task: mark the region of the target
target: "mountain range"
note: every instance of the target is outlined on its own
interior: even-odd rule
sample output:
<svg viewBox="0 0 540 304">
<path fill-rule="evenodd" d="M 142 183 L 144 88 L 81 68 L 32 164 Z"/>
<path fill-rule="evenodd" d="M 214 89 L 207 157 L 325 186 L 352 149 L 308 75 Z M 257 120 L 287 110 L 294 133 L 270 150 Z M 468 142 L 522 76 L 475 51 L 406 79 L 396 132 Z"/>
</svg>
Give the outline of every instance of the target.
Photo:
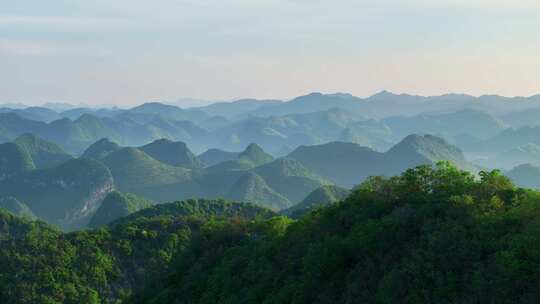
<svg viewBox="0 0 540 304">
<path fill-rule="evenodd" d="M 335 142 L 316 146 L 302 146 L 284 157 L 276 158 L 256 144 L 250 144 L 241 152 L 229 152 L 214 150 L 202 153 L 200 158 L 193 153 L 185 143 L 162 139 L 137 147 L 124 147 L 108 139 L 99 139 L 77 158 L 71 156 L 56 145 L 34 135 L 25 134 L 13 142 L 0 145 L 0 159 L 6 159 L 0 191 L 0 197 L 13 197 L 24 202 L 37 217 L 68 230 L 80 228 L 90 224 L 96 226 L 93 215 L 104 212 L 101 208 L 108 194 L 114 190 L 138 196 L 159 203 L 188 198 L 221 198 L 256 203 L 276 211 L 293 207 L 304 200 L 309 194 L 317 189 L 331 185 L 351 188 L 373 175 L 396 175 L 408 168 L 423 164 L 434 164 L 440 160 L 448 160 L 465 169 L 475 170 L 474 166 L 465 160 L 459 149 L 440 138 L 428 135 L 410 135 L 387 152 L 380 152 L 352 143 Z M 133 210 L 138 208 L 128 206 L 128 199 L 117 198 L 116 209 Z"/>
<path fill-rule="evenodd" d="M 414 166 L 446 160 L 465 170 L 476 172 L 484 168 L 502 168 L 506 170 L 525 164 L 539 165 L 536 132 L 540 124 L 533 113 L 540 108 L 540 97 L 506 98 L 498 96 L 475 97 L 457 94 L 429 97 L 392 93 L 384 91 L 368 98 L 361 98 L 346 94 L 329 94 L 313 93 L 287 101 L 246 99 L 186 109 L 159 102 L 146 103 L 129 109 L 109 108 L 96 109 L 75 107 L 30 107 L 2 108 L 0 114 L 0 176 L 0 197 L 11 197 L 21 202 L 38 218 L 68 230 L 85 227 L 99 208 L 107 194 L 114 190 L 160 203 L 189 198 L 221 198 L 253 202 L 277 211 L 291 208 L 305 200 L 312 191 L 326 187 L 353 188 L 371 176 L 392 176 Z M 75 172 L 77 167 L 85 172 Z"/>
<path fill-rule="evenodd" d="M 510 98 L 492 95 L 476 97 L 457 94 L 427 97 L 403 94 L 399 95 L 384 91 L 367 98 L 361 98 L 346 94 L 329 94 L 313 93 L 295 98 L 289 101 L 245 99 L 231 102 L 221 102 L 202 107 L 184 108 L 157 102 L 146 103 L 129 109 L 109 108 L 72 108 L 63 112 L 54 107 L 0 108 L 0 141 L 8 142 L 25 133 L 31 133 L 58 145 L 71 154 L 79 155 L 91 144 L 102 138 L 108 138 L 124 146 L 140 146 L 162 138 L 187 143 L 197 154 L 210 149 L 217 149 L 238 152 L 251 143 L 256 143 L 274 155 L 282 157 L 302 145 L 314 145 L 337 141 L 355 142 L 382 152 L 387 150 L 406 136 L 415 133 L 437 135 L 458 146 L 472 158 L 482 158 L 512 147 L 526 145 L 535 140 L 528 135 L 528 129 L 540 124 L 540 99 L 540 95 Z"/>
</svg>

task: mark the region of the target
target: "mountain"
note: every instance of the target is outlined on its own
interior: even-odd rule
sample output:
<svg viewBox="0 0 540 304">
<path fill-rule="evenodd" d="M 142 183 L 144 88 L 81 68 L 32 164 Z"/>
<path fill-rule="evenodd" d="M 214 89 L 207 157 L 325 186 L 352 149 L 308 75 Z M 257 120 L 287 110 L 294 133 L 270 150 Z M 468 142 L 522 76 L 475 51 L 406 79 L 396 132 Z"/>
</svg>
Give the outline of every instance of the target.
<svg viewBox="0 0 540 304">
<path fill-rule="evenodd" d="M 2 209 L 6 210 L 19 217 L 25 218 L 27 219 L 34 220 L 37 218 L 36 217 L 30 209 L 26 205 L 15 198 L 13 197 L 3 197 L 1 198 L 0 199 L 0 209 Z"/>
<path fill-rule="evenodd" d="M 14 143 L 5 143 L 0 145 L 0 181 L 2 181 L 13 176 L 18 175 L 31 170 L 35 168 L 35 166 L 31 156 L 27 150 Z"/>
<path fill-rule="evenodd" d="M 354 143 L 380 151 L 387 151 L 394 143 L 398 141 L 393 131 L 383 123 L 372 119 L 351 123 L 339 133 L 341 134 L 337 137 L 337 141 Z"/>
<path fill-rule="evenodd" d="M 282 115 L 281 116 L 249 117 L 209 133 L 208 142 L 215 146 L 228 150 L 236 151 L 252 143 L 256 143 L 264 149 L 272 154 L 276 155 L 285 149 L 289 148 L 293 149 L 301 145 L 310 145 L 324 143 L 330 141 L 334 141 L 341 136 L 343 130 L 358 122 L 365 120 L 366 118 L 360 115 L 336 108 L 331 108 L 324 111 Z M 363 131 L 366 137 L 371 137 L 370 129 L 366 128 Z"/>
<path fill-rule="evenodd" d="M 418 135 L 414 134 L 408 136 L 385 153 L 385 158 L 390 169 L 395 171 L 391 174 L 396 174 L 412 167 L 423 164 L 433 164 L 440 160 L 449 161 L 461 169 L 465 169 L 471 171 L 475 171 L 475 167 L 468 162 L 464 157 L 462 151 L 457 147 L 450 144 L 442 138 L 430 135 Z"/>
<path fill-rule="evenodd" d="M 111 141 L 107 138 L 102 138 L 88 147 L 83 153 L 81 157 L 94 159 L 99 160 L 104 158 L 111 153 L 119 150 L 122 148 L 116 143 Z"/>
<path fill-rule="evenodd" d="M 540 166 L 540 146 L 530 143 L 521 146 L 515 147 L 491 157 L 484 159 L 482 159 L 475 161 L 479 164 L 488 168 L 500 168 L 509 169 L 519 165 L 528 163 L 536 166 Z"/>
<path fill-rule="evenodd" d="M 540 140 L 537 135 L 540 130 L 540 125 L 538 126 L 526 126 L 515 129 L 513 128 L 509 128 L 486 140 L 478 142 L 476 144 L 469 148 L 469 150 L 489 156 L 493 156 L 506 151 L 511 148 L 531 144 L 540 145 Z"/>
<path fill-rule="evenodd" d="M 36 167 L 40 169 L 53 167 L 63 163 L 73 158 L 73 157 L 56 144 L 45 140 L 33 134 L 25 133 L 14 140 L 14 143 L 29 153 Z"/>
<path fill-rule="evenodd" d="M 60 113 L 60 117 L 68 118 L 72 120 L 76 120 L 84 114 L 88 114 L 99 117 L 112 117 L 120 114 L 126 111 L 116 108 L 102 108 L 96 109 L 76 107 L 77 108 L 68 109 Z"/>
<path fill-rule="evenodd" d="M 276 100 L 268 100 L 246 99 L 242 99 L 231 102 L 221 102 L 215 103 L 202 107 L 194 108 L 204 112 L 212 116 L 222 116 L 228 118 L 233 118 L 244 114 L 250 112 L 263 108 L 276 105 L 281 104 L 282 101 Z"/>
<path fill-rule="evenodd" d="M 329 205 L 333 203 L 341 201 L 348 197 L 351 193 L 351 191 L 347 189 L 336 186 L 330 185 L 325 185 L 315 190 L 308 195 L 302 202 L 287 209 L 281 211 L 281 213 L 289 216 L 293 218 L 299 218 L 311 211 L 318 208 Z"/>
<path fill-rule="evenodd" d="M 194 196 L 199 193 L 196 185 L 191 183 L 192 175 L 190 170 L 183 168 L 171 166 L 163 163 L 150 156 L 141 150 L 134 148 L 123 148 L 119 150 L 111 153 L 102 160 L 110 170 L 114 178 L 114 182 L 117 189 L 122 192 L 130 192 L 148 198 L 157 202 L 161 202 L 173 200 L 179 198 Z"/>
<path fill-rule="evenodd" d="M 0 137 L 5 141 L 11 141 L 21 134 L 28 133 L 32 133 L 37 134 L 48 127 L 46 123 L 23 118 L 18 115 L 14 113 L 0 113 Z"/>
<path fill-rule="evenodd" d="M 43 107 L 28 107 L 21 109 L 5 109 L 1 112 L 9 113 L 13 113 L 18 115 L 23 118 L 36 121 L 49 122 L 56 120 L 61 118 L 59 114 L 53 110 Z"/>
<path fill-rule="evenodd" d="M 464 169 L 476 170 L 474 166 L 467 162 L 459 149 L 440 138 L 429 135 L 412 135 L 405 138 L 385 153 L 378 152 L 366 147 L 351 143 L 337 142 L 312 146 L 301 146 L 287 156 L 298 161 L 307 168 L 319 175 L 342 187 L 351 188 L 369 177 L 378 175 L 389 176 L 401 173 L 405 170 L 423 164 L 433 164 L 441 160 L 447 160 Z"/>
<path fill-rule="evenodd" d="M 252 162 L 255 166 L 259 166 L 270 162 L 274 160 L 273 156 L 272 156 L 264 151 L 261 147 L 256 144 L 251 143 L 253 144 L 248 145 L 245 150 L 238 155 L 238 159 Z"/>
<path fill-rule="evenodd" d="M 321 186 L 329 183 L 328 181 L 314 173 L 305 167 L 299 162 L 293 159 L 281 158 L 261 166 L 252 169 L 252 171 L 262 177 L 270 187 L 280 194 L 285 197 L 293 204 L 300 202 L 307 194 Z"/>
<path fill-rule="evenodd" d="M 203 165 L 201 161 L 192 153 L 184 142 L 175 142 L 165 139 L 159 139 L 147 145 L 140 147 L 140 150 L 163 163 L 173 166 L 194 169 L 202 168 Z"/>
<path fill-rule="evenodd" d="M 408 117 L 403 116 L 386 118 L 382 122 L 386 125 L 398 136 L 405 136 L 415 133 L 426 133 L 433 134 L 447 138 L 451 138 L 457 135 L 466 134 L 483 139 L 493 136 L 506 128 L 505 124 L 490 114 L 474 109 L 464 109 L 453 113 L 430 115 L 424 114 Z"/>
<path fill-rule="evenodd" d="M 377 152 L 369 148 L 361 146 L 357 144 L 340 142 L 334 142 L 326 144 L 311 146 L 301 146 L 286 157 L 295 159 L 314 172 L 328 179 L 337 185 L 344 187 L 351 188 L 362 181 L 370 175 L 384 175 L 385 167 L 384 153 Z"/>
<path fill-rule="evenodd" d="M 363 100 L 357 97 L 355 97 L 349 94 L 340 94 L 342 93 L 332 94 L 310 93 L 310 94 L 298 97 L 290 101 L 281 103 L 275 105 L 257 109 L 247 113 L 251 115 L 264 117 L 306 113 L 322 111 L 326 111 L 333 108 L 340 108 L 344 110 L 358 110 Z"/>
<path fill-rule="evenodd" d="M 518 111 L 506 114 L 501 117 L 501 119 L 513 127 L 518 128 L 528 126 L 536 126 L 540 125 L 540 107 L 536 108 L 533 108 L 522 111 Z"/>
<path fill-rule="evenodd" d="M 100 206 L 92 217 L 87 227 L 96 228 L 108 224 L 118 219 L 129 215 L 142 209 L 153 206 L 151 202 L 145 199 L 129 193 L 123 193 L 116 191 L 112 191 L 104 198 Z"/>
<path fill-rule="evenodd" d="M 113 179 L 109 170 L 100 162 L 88 159 L 72 159 L 60 165 L 48 169 L 30 170 L 6 179 L 0 185 L 0 197 L 13 197 L 25 203 L 38 218 L 67 230 L 79 229 L 84 227 L 103 199 L 113 188 Z"/>
<path fill-rule="evenodd" d="M 247 172 L 239 178 L 231 188 L 229 192 L 225 197 L 232 200 L 246 202 L 251 202 L 273 210 L 281 210 L 291 205 L 289 200 L 277 192 L 270 188 L 263 178 L 254 172 Z"/>
<path fill-rule="evenodd" d="M 506 172 L 506 175 L 517 185 L 524 187 L 536 189 L 540 189 L 540 168 L 529 164 L 523 164 L 518 166 L 517 166 L 510 170 Z"/>
<path fill-rule="evenodd" d="M 189 110 L 182 109 L 178 107 L 157 102 L 149 102 L 135 107 L 127 111 L 132 114 L 139 115 L 138 118 L 142 115 L 152 118 L 155 116 L 160 116 L 167 119 L 178 120 L 193 121 L 193 122 L 202 120 L 206 119 L 210 116 L 202 111 L 196 110 Z M 131 117 L 137 117 L 136 115 Z"/>
<path fill-rule="evenodd" d="M 199 160 L 203 162 L 205 165 L 210 166 L 216 165 L 216 164 L 231 160 L 237 159 L 239 154 L 238 152 L 230 152 L 217 149 L 213 148 L 215 149 L 210 149 L 199 155 L 198 156 Z"/>
</svg>

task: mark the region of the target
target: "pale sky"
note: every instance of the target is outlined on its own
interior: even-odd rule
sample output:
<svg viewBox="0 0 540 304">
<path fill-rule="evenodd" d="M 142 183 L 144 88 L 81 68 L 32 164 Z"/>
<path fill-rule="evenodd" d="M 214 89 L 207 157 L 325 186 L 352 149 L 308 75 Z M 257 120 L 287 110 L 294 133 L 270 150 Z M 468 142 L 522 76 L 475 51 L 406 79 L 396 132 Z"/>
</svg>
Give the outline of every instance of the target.
<svg viewBox="0 0 540 304">
<path fill-rule="evenodd" d="M 18 102 L 34 104 L 56 101 L 76 103 L 129 105 L 151 100 L 173 101 L 186 97 L 210 100 L 228 100 L 243 97 L 286 99 L 311 92 L 345 92 L 360 96 L 367 96 L 384 89 L 399 93 L 434 95 L 448 93 L 519 95 L 526 96 L 540 93 L 540 0 L 153 0 L 0 0 L 0 102 Z"/>
</svg>

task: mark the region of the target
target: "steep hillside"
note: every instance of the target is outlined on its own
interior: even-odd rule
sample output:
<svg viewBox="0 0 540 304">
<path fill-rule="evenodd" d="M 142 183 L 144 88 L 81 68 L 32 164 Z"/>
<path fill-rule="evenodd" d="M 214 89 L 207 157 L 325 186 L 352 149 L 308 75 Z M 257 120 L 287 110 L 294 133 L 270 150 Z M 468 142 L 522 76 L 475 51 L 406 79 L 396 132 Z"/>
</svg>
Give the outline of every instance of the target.
<svg viewBox="0 0 540 304">
<path fill-rule="evenodd" d="M 251 172 L 248 172 L 243 175 L 234 183 L 225 197 L 232 200 L 244 202 L 249 202 L 257 204 L 273 210 L 280 210 L 286 208 L 291 205 L 289 200 L 268 186 L 268 185 L 262 177 L 255 173 Z"/>
<path fill-rule="evenodd" d="M 29 153 L 36 167 L 40 169 L 53 167 L 72 159 L 72 156 L 70 155 L 55 143 L 47 141 L 33 134 L 25 133 L 14 140 L 15 144 L 24 149 Z"/>
<path fill-rule="evenodd" d="M 521 146 L 513 147 L 505 151 L 494 156 L 476 161 L 478 163 L 486 167 L 491 168 L 499 168 L 510 169 L 521 164 L 531 164 L 536 166 L 540 166 L 540 146 L 530 143 Z"/>
<path fill-rule="evenodd" d="M 384 175 L 384 154 L 375 151 L 369 148 L 361 146 L 357 144 L 340 142 L 334 142 L 326 144 L 313 146 L 301 146 L 286 157 L 295 159 L 314 172 L 328 179 L 337 185 L 350 188 L 359 183 L 367 177 L 371 175 Z"/>
<path fill-rule="evenodd" d="M 116 191 L 111 191 L 104 199 L 101 203 L 100 206 L 92 217 L 87 227 L 96 228 L 108 224 L 118 219 L 129 215 L 142 209 L 153 206 L 151 202 L 145 199 L 129 193 L 123 193 Z"/>
<path fill-rule="evenodd" d="M 198 196 L 199 191 L 197 185 L 191 183 L 192 175 L 190 170 L 183 168 L 167 165 L 153 158 L 141 150 L 134 148 L 122 148 L 121 150 L 111 153 L 102 160 L 110 170 L 114 178 L 115 185 L 118 190 L 124 192 L 128 192 L 143 196 L 158 202 L 163 202 L 185 197 Z"/>
<path fill-rule="evenodd" d="M 517 166 L 510 170 L 506 172 L 506 175 L 517 185 L 522 187 L 526 187 L 536 189 L 540 189 L 540 168 L 529 164 L 524 164 Z"/>
<path fill-rule="evenodd" d="M 33 212 L 39 218 L 68 230 L 77 229 L 84 227 L 107 193 L 111 191 L 113 186 L 113 179 L 110 172 L 102 163 L 88 159 L 74 159 L 52 168 L 29 171 L 5 180 L 0 185 L 0 197 L 10 196 L 26 203 Z"/>
<path fill-rule="evenodd" d="M 475 137 L 485 139 L 495 135 L 507 127 L 504 123 L 488 113 L 472 109 L 464 109 L 453 113 L 433 115 L 423 115 L 408 117 L 401 116 L 388 118 L 382 121 L 399 136 L 405 136 L 415 133 L 428 133 L 446 137 L 452 137 L 461 134 L 468 134 Z"/>
<path fill-rule="evenodd" d="M 229 152 L 218 149 L 210 149 L 199 155 L 198 156 L 199 159 L 207 166 L 211 166 L 227 161 L 237 159 L 239 154 L 238 152 Z"/>
<path fill-rule="evenodd" d="M 385 159 L 388 163 L 389 169 L 392 170 L 390 175 L 396 174 L 409 168 L 424 164 L 435 163 L 441 160 L 449 161 L 460 168 L 474 171 L 475 169 L 464 157 L 460 149 L 450 144 L 442 138 L 430 135 L 418 135 L 414 134 L 406 137 L 399 143 L 390 149 L 385 155 Z"/>
<path fill-rule="evenodd" d="M 13 197 L 3 197 L 1 198 L 0 199 L 0 209 L 2 209 L 6 210 L 19 217 L 25 218 L 27 219 L 34 220 L 37 218 L 36 217 L 30 209 L 26 205 L 15 198 Z"/>
<path fill-rule="evenodd" d="M 12 176 L 24 173 L 25 172 L 34 169 L 35 167 L 33 160 L 28 151 L 24 149 L 18 145 L 14 143 L 5 143 L 0 145 L 0 182 Z"/>
<path fill-rule="evenodd" d="M 94 143 L 87 148 L 84 152 L 81 157 L 94 159 L 99 160 L 104 158 L 111 153 L 119 150 L 122 148 L 116 143 L 111 141 L 107 138 L 103 138 Z"/>
<path fill-rule="evenodd" d="M 341 201 L 348 197 L 351 193 L 351 190 L 350 190 L 336 186 L 329 185 L 325 185 L 317 189 L 312 192 L 300 203 L 282 211 L 279 213 L 289 216 L 293 218 L 299 218 L 311 211 L 318 208 L 329 205 L 333 203 Z"/>
<path fill-rule="evenodd" d="M 262 177 L 270 187 L 280 194 L 285 197 L 293 204 L 301 201 L 309 193 L 323 185 L 330 183 L 323 178 L 312 172 L 294 159 L 281 158 L 275 160 L 272 162 L 253 169 L 253 172 Z"/>
<path fill-rule="evenodd" d="M 264 151 L 261 147 L 256 144 L 251 143 L 253 144 L 248 145 L 246 149 L 238 155 L 238 159 L 241 160 L 249 161 L 255 165 L 253 166 L 259 166 L 270 162 L 275 158 L 269 154 Z"/>
<path fill-rule="evenodd" d="M 413 167 L 423 164 L 432 164 L 440 160 L 447 160 L 464 169 L 475 170 L 474 166 L 466 161 L 461 151 L 456 147 L 451 145 L 442 139 L 431 135 L 410 135 L 385 153 L 378 152 L 366 147 L 351 143 L 335 142 L 321 145 L 300 147 L 287 156 L 298 161 L 306 167 L 321 176 L 342 187 L 351 188 L 370 176 L 380 175 L 391 176 Z"/>
<path fill-rule="evenodd" d="M 194 169 L 202 168 L 202 163 L 191 151 L 184 142 L 175 142 L 165 139 L 160 139 L 139 148 L 141 150 L 150 156 L 163 163 L 173 166 Z"/>
</svg>

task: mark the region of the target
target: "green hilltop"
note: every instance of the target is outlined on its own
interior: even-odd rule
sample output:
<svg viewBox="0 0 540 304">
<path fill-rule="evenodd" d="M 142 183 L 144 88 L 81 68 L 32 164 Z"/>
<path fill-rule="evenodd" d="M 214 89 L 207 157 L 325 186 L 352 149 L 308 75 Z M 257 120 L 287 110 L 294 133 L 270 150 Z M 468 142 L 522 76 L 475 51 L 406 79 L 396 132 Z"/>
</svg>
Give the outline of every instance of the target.
<svg viewBox="0 0 540 304">
<path fill-rule="evenodd" d="M 192 169 L 198 169 L 203 166 L 199 159 L 191 152 L 185 143 L 181 142 L 176 142 L 166 139 L 160 139 L 139 148 L 152 157 L 168 165 Z"/>
<path fill-rule="evenodd" d="M 281 211 L 281 213 L 289 216 L 293 218 L 298 218 L 311 211 L 317 208 L 341 201 L 351 194 L 351 190 L 332 185 L 326 185 L 317 189 L 312 192 L 303 200 L 299 203 L 287 209 Z"/>
<path fill-rule="evenodd" d="M 20 136 L 13 141 L 16 144 L 27 151 L 30 155 L 34 163 L 37 168 L 49 168 L 63 163 L 73 158 L 66 152 L 61 147 L 54 143 L 43 139 L 33 134 L 28 133 Z"/>
<path fill-rule="evenodd" d="M 104 158 L 109 154 L 116 151 L 122 148 L 116 143 L 112 141 L 107 138 L 102 138 L 96 142 L 91 145 L 83 152 L 82 157 L 100 160 Z"/>
</svg>

